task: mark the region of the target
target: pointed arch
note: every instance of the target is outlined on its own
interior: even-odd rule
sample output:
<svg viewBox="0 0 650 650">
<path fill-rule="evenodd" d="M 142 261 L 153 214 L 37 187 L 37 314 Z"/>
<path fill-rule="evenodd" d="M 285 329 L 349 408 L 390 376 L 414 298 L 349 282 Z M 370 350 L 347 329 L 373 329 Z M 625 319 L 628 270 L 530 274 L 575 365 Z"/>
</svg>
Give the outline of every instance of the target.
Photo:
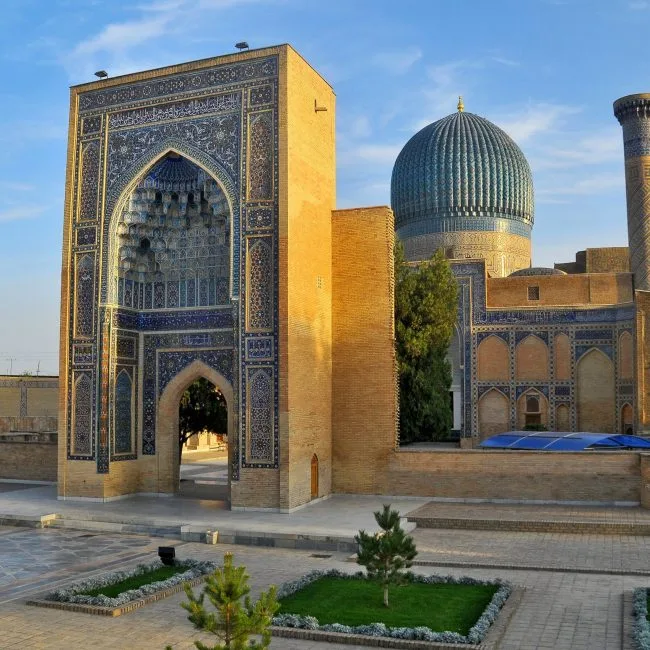
<svg viewBox="0 0 650 650">
<path fill-rule="evenodd" d="M 620 419 L 620 433 L 625 434 L 630 434 L 630 435 L 634 433 L 634 419 L 633 408 L 631 404 L 627 403 L 622 406 L 621 410 Z"/>
<path fill-rule="evenodd" d="M 510 405 L 508 397 L 502 392 L 496 388 L 492 388 L 485 393 L 481 397 L 478 404 L 479 434 L 481 440 L 493 435 L 507 431 L 511 428 L 510 423 Z"/>
<path fill-rule="evenodd" d="M 229 469 L 232 465 L 232 454 L 234 447 L 234 413 L 235 409 L 233 388 L 230 382 L 219 372 L 202 361 L 196 359 L 179 371 L 167 384 L 159 399 L 156 418 L 157 437 L 156 442 L 158 450 L 157 459 L 157 493 L 174 493 L 178 490 L 180 461 L 178 439 L 179 415 L 179 402 L 184 391 L 195 379 L 204 378 L 219 388 L 226 402 L 228 413 L 228 437 Z"/>
<path fill-rule="evenodd" d="M 556 407 L 555 416 L 555 430 L 557 431 L 566 432 L 571 431 L 570 416 L 570 412 L 568 404 L 560 404 Z"/>
<path fill-rule="evenodd" d="M 590 348 L 578 361 L 576 371 L 578 430 L 583 431 L 612 433 L 616 430 L 615 423 L 615 376 L 613 363 L 609 357 L 597 348 Z"/>
<path fill-rule="evenodd" d="M 506 381 L 510 379 L 509 358 L 509 351 L 507 343 L 501 338 L 495 335 L 490 335 L 479 344 L 477 352 L 477 359 L 478 367 L 477 374 L 478 380 L 487 381 Z"/>
<path fill-rule="evenodd" d="M 554 372 L 556 380 L 569 380 L 571 377 L 571 350 L 570 341 L 568 335 L 564 333 L 558 333 L 554 339 Z"/>
<path fill-rule="evenodd" d="M 522 431 L 526 426 L 537 425 L 548 427 L 548 401 L 545 395 L 536 389 L 532 388 L 525 391 L 517 400 L 517 405 L 516 409 L 517 415 L 517 428 Z"/>
<path fill-rule="evenodd" d="M 234 262 L 235 258 L 234 250 L 239 244 L 240 233 L 239 228 L 240 220 L 239 195 L 234 181 L 224 167 L 197 148 L 177 138 L 169 138 L 148 149 L 147 153 L 122 172 L 117 183 L 108 191 L 105 212 L 109 216 L 104 225 L 105 246 L 108 250 L 104 257 L 101 272 L 101 300 L 117 303 L 117 287 L 113 279 L 117 277 L 118 267 L 118 256 L 117 231 L 120 221 L 120 216 L 132 193 L 149 171 L 171 153 L 181 155 L 200 168 L 218 184 L 227 200 L 231 221 L 229 241 L 230 255 L 230 295 L 238 295 L 239 287 L 239 270 Z"/>
<path fill-rule="evenodd" d="M 633 339 L 631 333 L 625 330 L 619 337 L 618 354 L 618 371 L 620 379 L 632 379 L 634 372 L 633 368 L 634 364 L 633 359 Z"/>
<path fill-rule="evenodd" d="M 515 354 L 515 376 L 517 380 L 548 380 L 549 376 L 549 357 L 547 344 L 539 337 L 531 333 L 517 344 Z"/>
</svg>

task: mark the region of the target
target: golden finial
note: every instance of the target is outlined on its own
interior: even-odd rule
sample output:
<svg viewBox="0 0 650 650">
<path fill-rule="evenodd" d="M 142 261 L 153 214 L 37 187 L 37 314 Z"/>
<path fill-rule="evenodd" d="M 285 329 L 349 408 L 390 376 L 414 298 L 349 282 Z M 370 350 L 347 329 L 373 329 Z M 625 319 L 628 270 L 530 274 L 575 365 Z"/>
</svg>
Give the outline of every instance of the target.
<svg viewBox="0 0 650 650">
<path fill-rule="evenodd" d="M 459 112 L 463 112 L 464 110 L 464 105 L 463 101 L 462 96 L 459 96 L 457 107 L 457 109 Z"/>
</svg>

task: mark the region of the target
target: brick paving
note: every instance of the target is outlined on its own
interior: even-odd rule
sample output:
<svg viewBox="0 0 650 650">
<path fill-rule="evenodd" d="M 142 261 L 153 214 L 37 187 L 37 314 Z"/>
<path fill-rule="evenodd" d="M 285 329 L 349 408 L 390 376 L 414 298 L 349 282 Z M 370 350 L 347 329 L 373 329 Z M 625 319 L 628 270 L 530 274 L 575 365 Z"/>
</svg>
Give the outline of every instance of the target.
<svg viewBox="0 0 650 650">
<path fill-rule="evenodd" d="M 503 577 L 525 588 L 522 598 L 497 647 L 503 650 L 611 650 L 616 649 L 633 650 L 629 640 L 623 640 L 623 593 L 650 583 L 650 576 L 582 574 L 569 571 L 539 571 L 528 569 L 501 569 L 500 566 L 549 562 L 565 553 L 578 566 L 591 565 L 593 569 L 611 570 L 621 566 L 620 557 L 630 554 L 625 566 L 642 571 L 649 541 L 642 537 L 523 534 L 486 531 L 445 531 L 427 530 L 414 533 L 423 559 L 453 559 L 458 565 L 441 569 L 429 566 L 417 568 L 423 573 L 442 573 L 487 578 Z M 26 607 L 23 601 L 46 590 L 45 582 L 67 580 L 84 572 L 98 572 L 104 564 L 119 562 L 114 553 L 133 554 L 130 564 L 155 558 L 156 538 L 100 535 L 87 539 L 72 531 L 0 529 L 0 549 L 8 539 L 20 540 L 27 563 L 38 548 L 49 548 L 56 563 L 32 572 L 31 578 L 24 578 L 18 592 L 13 584 L 0 585 L 0 648 L 61 650 L 89 646 L 100 649 L 161 649 L 170 643 L 176 650 L 189 650 L 197 637 L 179 604 L 185 597 L 179 594 L 115 619 Z M 236 562 L 247 565 L 254 591 L 297 577 L 315 568 L 336 567 L 353 572 L 357 566 L 347 561 L 347 554 L 333 553 L 331 558 L 319 559 L 307 551 L 183 543 L 178 543 L 178 556 L 220 559 L 225 550 L 234 550 Z M 271 648 L 291 650 L 313 650 L 358 649 L 362 646 L 346 646 L 298 640 L 274 639 Z M 464 567 L 478 557 L 486 564 L 485 568 Z M 60 552 L 71 544 L 79 551 Z M 89 549 L 94 549 L 93 558 L 86 556 Z M 4 556 L 0 553 L 0 571 Z"/>
</svg>

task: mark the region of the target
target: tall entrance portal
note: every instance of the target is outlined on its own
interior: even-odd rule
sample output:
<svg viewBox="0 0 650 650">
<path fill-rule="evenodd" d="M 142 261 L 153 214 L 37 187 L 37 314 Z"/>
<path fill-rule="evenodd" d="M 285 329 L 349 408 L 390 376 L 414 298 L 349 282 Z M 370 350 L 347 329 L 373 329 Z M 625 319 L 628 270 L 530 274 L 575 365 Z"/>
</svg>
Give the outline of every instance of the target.
<svg viewBox="0 0 650 650">
<path fill-rule="evenodd" d="M 393 227 L 391 212 L 384 208 L 335 212 L 334 95 L 331 88 L 290 46 L 280 45 L 72 87 L 63 243 L 58 486 L 60 498 L 105 500 L 138 493 L 174 495 L 179 481 L 178 412 L 181 393 L 200 376 L 220 388 L 228 406 L 228 478 L 231 507 L 289 510 L 331 493 L 333 483 L 333 417 L 337 417 L 339 488 L 376 492 L 395 436 L 394 363 L 392 340 L 392 294 L 384 290 L 391 278 Z M 332 390 L 336 383 L 344 394 L 360 372 L 373 405 L 371 414 L 357 418 L 356 403 L 333 405 Z M 381 463 L 369 460 L 367 444 L 350 447 L 362 429 L 376 442 Z M 365 244 L 381 240 L 381 261 L 373 248 L 374 267 L 365 264 Z M 388 390 L 377 390 L 365 366 L 388 369 L 376 379 Z M 344 299 L 362 281 L 365 301 Z M 358 477 L 361 465 L 371 472 L 349 485 L 348 476 Z M 352 323 L 362 334 L 350 337 Z M 335 286 L 341 299 L 334 303 Z"/>
</svg>

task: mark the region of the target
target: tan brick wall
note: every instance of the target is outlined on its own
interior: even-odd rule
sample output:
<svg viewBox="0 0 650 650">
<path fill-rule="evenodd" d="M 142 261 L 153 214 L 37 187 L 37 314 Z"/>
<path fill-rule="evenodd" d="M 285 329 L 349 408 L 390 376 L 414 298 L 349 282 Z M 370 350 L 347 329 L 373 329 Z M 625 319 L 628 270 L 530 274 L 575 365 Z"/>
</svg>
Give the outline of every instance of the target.
<svg viewBox="0 0 650 650">
<path fill-rule="evenodd" d="M 396 436 L 396 381 L 394 348 L 393 297 L 393 215 L 388 207 L 334 211 L 332 224 L 333 310 L 333 363 L 332 430 L 334 462 L 333 487 L 335 492 L 360 493 L 379 493 L 385 485 L 385 474 Z"/>
<path fill-rule="evenodd" d="M 12 442 L 0 441 L 0 478 L 5 479 L 39 480 L 44 481 L 57 481 L 57 442 Z"/>
<path fill-rule="evenodd" d="M 331 212 L 335 205 L 335 96 L 330 86 L 291 48 L 283 49 L 281 73 L 285 77 L 281 86 L 280 133 L 280 151 L 285 153 L 280 162 L 281 187 L 280 204 L 280 379 L 282 390 L 280 405 L 281 422 L 280 439 L 281 450 L 280 507 L 288 510 L 311 500 L 311 459 L 315 452 L 319 459 L 319 491 L 321 496 L 331 492 L 332 290 L 332 237 Z M 315 104 L 327 110 L 315 111 Z"/>
<path fill-rule="evenodd" d="M 487 381 L 492 380 L 509 380 L 510 373 L 509 354 L 508 344 L 504 340 L 499 337 L 493 335 L 487 337 L 479 344 L 477 353 L 478 375 L 478 379 Z"/>
<path fill-rule="evenodd" d="M 486 288 L 487 307 L 492 308 L 523 307 L 537 308 L 546 306 L 606 305 L 632 302 L 633 298 L 631 273 L 604 273 L 602 274 L 586 274 L 539 276 L 519 276 L 504 278 L 488 278 Z M 539 287 L 539 300 L 528 300 L 528 287 Z"/>
<path fill-rule="evenodd" d="M 12 416 L 16 417 L 20 416 L 20 409 L 21 389 L 18 387 L 8 387 L 0 385 L 0 414 L 7 416 Z"/>
<path fill-rule="evenodd" d="M 27 416 L 57 416 L 58 412 L 58 387 L 53 388 L 27 388 Z"/>
<path fill-rule="evenodd" d="M 398 451 L 391 455 L 387 472 L 385 494 L 467 498 L 602 501 L 639 501 L 640 494 L 639 454 L 631 452 L 551 452 L 464 450 L 460 451 L 419 452 Z"/>
<path fill-rule="evenodd" d="M 586 249 L 586 273 L 630 273 L 629 254 L 629 249 L 626 247 L 603 247 L 601 248 L 590 248 Z"/>
<path fill-rule="evenodd" d="M 549 360 L 548 347 L 539 337 L 531 335 L 526 337 L 518 343 L 515 351 L 515 380 L 549 380 Z"/>
</svg>

